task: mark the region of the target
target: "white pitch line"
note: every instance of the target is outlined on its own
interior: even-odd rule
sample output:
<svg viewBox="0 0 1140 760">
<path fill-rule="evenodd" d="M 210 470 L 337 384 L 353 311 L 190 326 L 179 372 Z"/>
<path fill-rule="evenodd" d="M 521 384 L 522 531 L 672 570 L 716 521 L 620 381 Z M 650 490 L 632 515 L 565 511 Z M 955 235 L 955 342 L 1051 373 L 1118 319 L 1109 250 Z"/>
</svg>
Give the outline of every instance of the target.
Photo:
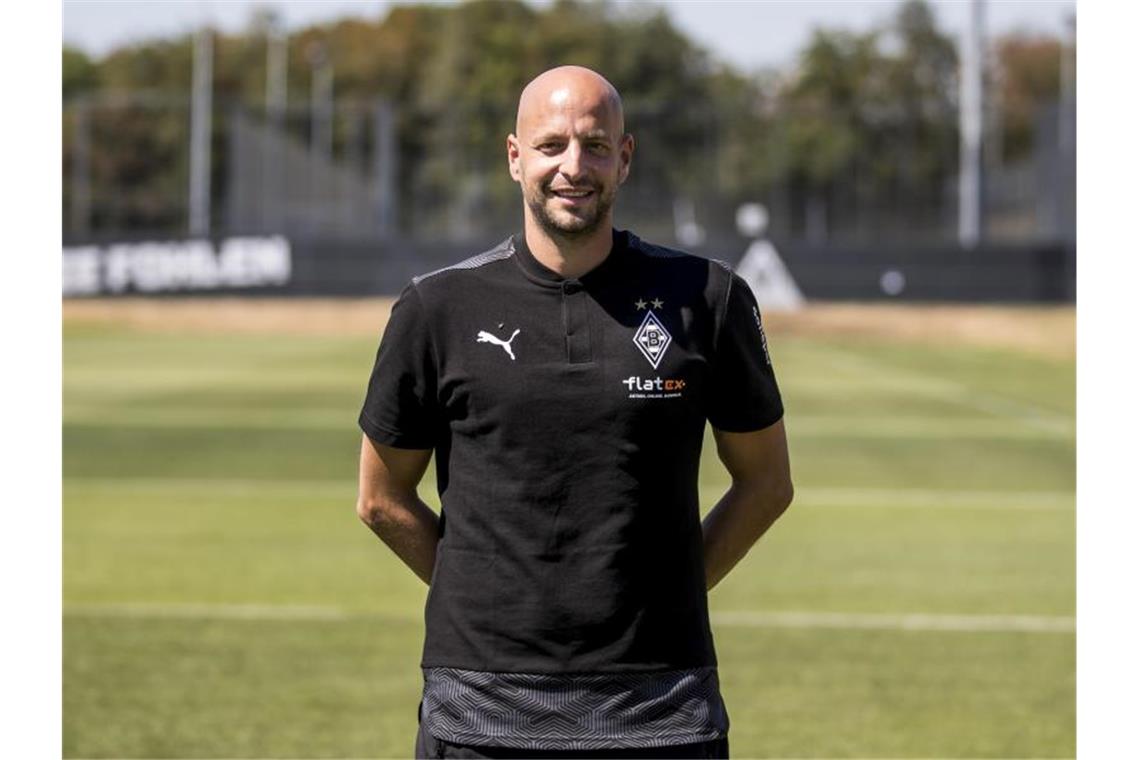
<svg viewBox="0 0 1140 760">
<path fill-rule="evenodd" d="M 172 604 L 154 603 L 111 603 L 107 604 L 66 604 L 63 615 L 75 617 L 112 618 L 238 620 L 281 621 L 345 621 L 387 616 L 380 614 L 352 612 L 333 606 L 205 603 Z"/>
<path fill-rule="evenodd" d="M 936 632 L 1017 632 L 1040 633 L 1074 633 L 1076 628 L 1075 618 L 1052 616 L 940 614 L 914 613 L 888 614 L 851 613 L 726 611 L 710 613 L 713 624 L 730 627 L 765 628 L 807 628 L 885 630 Z"/>
<path fill-rule="evenodd" d="M 817 346 L 810 349 L 836 366 L 849 368 L 865 376 L 860 380 L 865 382 L 868 377 L 881 377 L 886 382 L 905 382 L 918 394 L 955 402 L 972 409 L 1000 417 L 1017 420 L 1040 429 L 1057 432 L 1064 432 L 1072 428 L 1072 420 L 1037 405 L 970 388 L 962 383 L 944 378 L 936 377 L 917 371 L 895 367 L 859 356 L 837 348 Z"/>
<path fill-rule="evenodd" d="M 930 632 L 996 632 L 1073 633 L 1076 625 L 1074 618 L 1054 616 L 903 613 L 842 613 L 787 611 L 721 611 L 710 614 L 712 624 L 728 627 L 808 629 L 845 629 Z M 67 604 L 64 609 L 65 617 L 105 618 L 236 620 L 247 621 L 330 621 L 339 622 L 378 619 L 398 620 L 411 623 L 420 621 L 419 615 L 356 611 L 330 606 L 303 605 L 225 604 L 161 604 L 121 603 L 117 604 Z"/>
</svg>

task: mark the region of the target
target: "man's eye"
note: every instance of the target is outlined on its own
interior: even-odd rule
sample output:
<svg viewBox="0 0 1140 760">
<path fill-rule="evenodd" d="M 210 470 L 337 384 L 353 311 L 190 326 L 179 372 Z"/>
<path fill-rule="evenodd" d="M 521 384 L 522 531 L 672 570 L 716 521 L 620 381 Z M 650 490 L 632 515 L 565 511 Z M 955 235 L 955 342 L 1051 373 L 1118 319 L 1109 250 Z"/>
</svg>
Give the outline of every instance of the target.
<svg viewBox="0 0 1140 760">
<path fill-rule="evenodd" d="M 609 152 L 609 146 L 605 143 L 593 143 L 589 145 L 589 150 L 597 154 L 604 154 Z"/>
<path fill-rule="evenodd" d="M 548 142 L 540 144 L 537 148 L 540 151 L 546 153 L 555 153 L 561 151 L 561 145 L 557 143 Z"/>
</svg>

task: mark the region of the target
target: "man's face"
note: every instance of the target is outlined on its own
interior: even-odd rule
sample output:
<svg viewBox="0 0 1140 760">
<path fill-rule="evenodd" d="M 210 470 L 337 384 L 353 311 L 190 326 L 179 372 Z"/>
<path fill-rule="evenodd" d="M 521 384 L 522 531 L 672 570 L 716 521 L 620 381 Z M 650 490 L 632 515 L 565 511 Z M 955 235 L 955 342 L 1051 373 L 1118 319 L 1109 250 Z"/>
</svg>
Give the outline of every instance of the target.
<svg viewBox="0 0 1140 760">
<path fill-rule="evenodd" d="M 554 89 L 520 108 L 518 134 L 508 137 L 508 155 L 512 177 L 520 183 L 527 209 L 536 222 L 549 234 L 563 238 L 586 236 L 611 219 L 610 213 L 620 184 L 626 180 L 633 149 L 633 137 L 622 134 L 622 117 L 613 101 L 588 87 L 567 86 Z"/>
</svg>

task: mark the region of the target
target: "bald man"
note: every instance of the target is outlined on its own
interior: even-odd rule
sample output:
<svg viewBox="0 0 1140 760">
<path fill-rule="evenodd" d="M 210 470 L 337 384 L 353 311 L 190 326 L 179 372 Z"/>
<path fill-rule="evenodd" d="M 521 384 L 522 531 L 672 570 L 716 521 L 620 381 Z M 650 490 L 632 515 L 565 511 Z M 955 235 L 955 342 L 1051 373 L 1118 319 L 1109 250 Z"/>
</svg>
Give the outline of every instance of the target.
<svg viewBox="0 0 1140 760">
<path fill-rule="evenodd" d="M 789 505 L 792 494 L 781 402 L 757 305 L 749 288 L 722 263 L 650 244 L 613 227 L 614 201 L 630 170 L 634 149 L 616 89 L 596 72 L 568 65 L 542 73 L 522 91 L 515 130 L 506 140 L 508 170 L 523 192 L 523 230 L 494 248 L 448 268 L 414 278 L 397 300 L 379 347 L 359 420 L 363 432 L 357 510 L 362 520 L 430 587 L 425 610 L 424 685 L 415 757 L 728 757 L 728 715 L 721 697 L 706 592 L 719 582 Z M 732 484 L 701 523 L 697 480 L 705 424 L 709 423 Z M 441 511 L 438 517 L 416 491 L 434 451 Z"/>
</svg>

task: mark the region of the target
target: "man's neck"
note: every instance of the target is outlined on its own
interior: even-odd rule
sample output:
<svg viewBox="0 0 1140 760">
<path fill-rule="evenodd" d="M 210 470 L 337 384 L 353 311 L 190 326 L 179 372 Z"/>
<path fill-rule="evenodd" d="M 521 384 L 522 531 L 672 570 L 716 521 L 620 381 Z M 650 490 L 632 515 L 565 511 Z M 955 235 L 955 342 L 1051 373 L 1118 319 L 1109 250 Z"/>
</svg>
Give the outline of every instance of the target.
<svg viewBox="0 0 1140 760">
<path fill-rule="evenodd" d="M 608 220 L 590 234 L 579 239 L 554 238 L 527 214 L 525 220 L 524 232 L 527 246 L 534 257 L 547 268 L 568 279 L 580 277 L 602 263 L 610 252 L 613 242 L 612 223 Z"/>
</svg>

